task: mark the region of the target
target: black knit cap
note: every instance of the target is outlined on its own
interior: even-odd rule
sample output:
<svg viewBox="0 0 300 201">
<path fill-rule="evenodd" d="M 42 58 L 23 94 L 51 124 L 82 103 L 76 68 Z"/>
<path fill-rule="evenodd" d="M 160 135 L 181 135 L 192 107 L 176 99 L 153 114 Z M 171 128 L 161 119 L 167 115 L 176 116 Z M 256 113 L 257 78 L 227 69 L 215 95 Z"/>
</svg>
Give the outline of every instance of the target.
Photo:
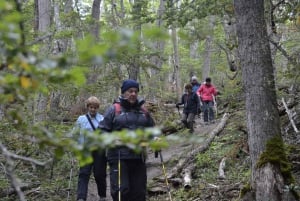
<svg viewBox="0 0 300 201">
<path fill-rule="evenodd" d="M 207 77 L 205 81 L 207 82 L 211 82 L 211 78 L 209 77 Z"/>
<path fill-rule="evenodd" d="M 137 88 L 139 92 L 139 83 L 134 80 L 130 79 L 126 79 L 128 80 L 124 80 L 121 87 L 121 92 L 122 94 L 130 88 Z"/>
</svg>

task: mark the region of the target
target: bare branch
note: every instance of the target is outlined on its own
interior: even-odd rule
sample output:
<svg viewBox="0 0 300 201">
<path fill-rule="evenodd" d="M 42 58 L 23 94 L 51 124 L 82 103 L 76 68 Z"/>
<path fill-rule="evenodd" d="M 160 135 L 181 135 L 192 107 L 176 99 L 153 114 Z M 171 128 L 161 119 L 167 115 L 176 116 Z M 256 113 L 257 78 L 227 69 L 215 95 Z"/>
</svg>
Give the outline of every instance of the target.
<svg viewBox="0 0 300 201">
<path fill-rule="evenodd" d="M 36 44 L 46 39 L 46 38 L 50 38 L 53 34 L 51 33 L 47 33 L 49 34 L 46 34 L 38 38 L 37 38 L 33 41 L 29 43 L 26 43 L 26 46 L 31 46 Z"/>
<path fill-rule="evenodd" d="M 0 143 L 0 148 L 4 156 L 15 159 L 17 159 L 33 163 L 34 164 L 41 166 L 45 166 L 48 163 L 52 161 L 52 159 L 49 160 L 45 162 L 41 162 L 37 160 L 27 157 L 21 156 L 18 155 L 8 151 L 4 145 Z"/>
<path fill-rule="evenodd" d="M 270 39 L 270 41 L 283 55 L 284 56 L 288 59 L 289 62 L 296 66 L 298 65 L 298 64 L 295 58 L 294 58 L 287 53 L 287 52 L 281 45 L 274 41 Z"/>
<path fill-rule="evenodd" d="M 282 102 L 285 108 L 286 112 L 288 115 L 290 121 L 295 132 L 298 133 L 299 133 L 299 130 L 297 128 L 293 119 L 291 111 L 289 110 L 287 105 L 284 99 L 285 98 L 282 98 Z"/>
<path fill-rule="evenodd" d="M 0 147 L 4 156 L 5 156 L 7 162 L 5 168 L 7 175 L 13 187 L 17 193 L 20 200 L 21 201 L 26 201 L 24 194 L 21 190 L 20 184 L 17 178 L 14 173 L 13 161 L 10 156 L 11 155 L 9 151 L 8 152 L 5 146 L 3 146 L 0 142 Z"/>
<path fill-rule="evenodd" d="M 21 189 L 21 185 L 19 182 L 18 178 L 15 176 L 14 171 L 14 163 L 13 159 L 17 159 L 33 163 L 34 164 L 41 166 L 44 166 L 52 160 L 52 159 L 49 160 L 45 162 L 41 162 L 39 161 L 28 157 L 20 156 L 9 151 L 7 149 L 1 142 L 0 144 L 0 149 L 3 155 L 6 159 L 6 165 L 4 168 L 4 170 L 14 189 L 18 196 L 20 201 L 26 201 L 24 194 Z"/>
</svg>

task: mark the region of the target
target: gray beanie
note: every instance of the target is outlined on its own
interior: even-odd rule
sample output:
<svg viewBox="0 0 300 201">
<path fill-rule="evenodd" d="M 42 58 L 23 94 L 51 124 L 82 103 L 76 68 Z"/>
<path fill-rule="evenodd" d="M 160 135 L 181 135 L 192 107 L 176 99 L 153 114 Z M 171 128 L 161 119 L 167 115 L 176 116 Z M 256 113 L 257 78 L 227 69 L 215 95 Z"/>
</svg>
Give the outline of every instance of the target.
<svg viewBox="0 0 300 201">
<path fill-rule="evenodd" d="M 191 80 L 198 80 L 196 76 L 192 76 Z"/>
</svg>

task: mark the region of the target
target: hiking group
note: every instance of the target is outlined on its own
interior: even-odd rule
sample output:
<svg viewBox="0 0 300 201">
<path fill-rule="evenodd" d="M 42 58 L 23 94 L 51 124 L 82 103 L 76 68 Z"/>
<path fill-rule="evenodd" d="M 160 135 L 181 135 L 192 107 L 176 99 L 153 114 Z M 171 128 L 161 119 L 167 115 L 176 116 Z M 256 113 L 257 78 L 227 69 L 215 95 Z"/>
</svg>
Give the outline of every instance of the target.
<svg viewBox="0 0 300 201">
<path fill-rule="evenodd" d="M 77 201 L 86 201 L 87 197 L 88 185 L 89 180 L 92 170 L 97 184 L 98 195 L 101 201 L 107 200 L 106 195 L 106 174 L 107 164 L 109 165 L 110 177 L 110 190 L 113 201 L 146 201 L 146 188 L 147 180 L 145 158 L 144 153 L 137 153 L 126 146 L 117 146 L 104 151 L 100 150 L 92 152 L 93 161 L 91 164 L 80 167 L 78 176 L 77 195 Z M 97 129 L 103 133 L 109 133 L 115 131 L 119 131 L 123 129 L 131 130 L 142 129 L 148 127 L 153 127 L 155 124 L 153 119 L 144 107 L 145 101 L 138 98 L 139 88 L 139 83 L 131 79 L 123 81 L 121 88 L 121 94 L 114 104 L 107 109 L 103 116 L 97 112 L 101 102 L 95 97 L 93 96 L 87 99 L 86 106 L 88 111 L 86 115 L 82 115 L 77 119 L 75 129 L 80 130 L 79 141 L 80 144 L 84 143 L 85 132 L 91 132 Z"/>
<path fill-rule="evenodd" d="M 87 201 L 88 185 L 91 173 L 93 172 L 97 186 L 99 201 L 103 201 L 107 200 L 106 189 L 107 189 L 106 178 L 107 165 L 109 165 L 110 185 L 110 191 L 113 201 L 146 201 L 146 192 L 147 176 L 145 158 L 144 153 L 137 153 L 126 146 L 121 145 L 105 150 L 97 150 L 92 152 L 93 162 L 79 168 L 77 191 L 77 201 Z M 108 133 L 125 129 L 130 130 L 143 129 L 149 127 L 153 127 L 155 124 L 153 119 L 144 106 L 145 100 L 138 98 L 139 88 L 139 83 L 134 80 L 129 79 L 123 81 L 121 88 L 121 94 L 118 99 L 110 106 L 106 110 L 103 116 L 98 111 L 100 104 L 100 100 L 93 95 L 86 100 L 87 114 L 79 116 L 75 125 L 74 130 L 79 130 L 79 134 L 78 143 L 82 145 L 85 143 L 86 132 L 93 132 L 97 130 L 102 133 Z M 192 132 L 194 131 L 193 126 L 196 115 L 203 111 L 204 122 L 214 121 L 214 116 L 212 108 L 216 91 L 215 87 L 211 83 L 211 79 L 207 78 L 204 84 L 199 84 L 196 77 L 193 75 L 191 83 L 185 86 L 185 93 L 182 95 L 181 102 L 177 103 L 176 106 L 183 105 L 183 110 L 181 120 L 184 125 Z M 162 157 L 160 152 L 161 161 Z"/>
<path fill-rule="evenodd" d="M 175 104 L 179 111 L 179 106 L 183 104 L 183 111 L 181 115 L 181 121 L 186 128 L 189 129 L 189 132 L 192 133 L 194 132 L 194 124 L 197 113 L 199 118 L 200 116 L 201 111 L 203 114 L 203 120 L 206 126 L 210 123 L 214 123 L 215 116 L 214 111 L 214 107 L 216 107 L 216 99 L 217 91 L 215 87 L 211 82 L 211 78 L 209 77 L 206 78 L 204 83 L 200 84 L 198 81 L 196 76 L 193 76 L 190 84 L 185 84 L 185 90 L 181 98 L 181 102 Z"/>
</svg>

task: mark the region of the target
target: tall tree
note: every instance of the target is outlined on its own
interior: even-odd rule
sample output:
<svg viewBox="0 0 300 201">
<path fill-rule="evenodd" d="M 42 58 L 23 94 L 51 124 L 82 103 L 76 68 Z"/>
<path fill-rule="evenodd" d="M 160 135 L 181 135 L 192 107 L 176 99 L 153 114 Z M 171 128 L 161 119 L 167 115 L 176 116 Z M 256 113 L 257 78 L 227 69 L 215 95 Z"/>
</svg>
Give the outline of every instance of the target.
<svg viewBox="0 0 300 201">
<path fill-rule="evenodd" d="M 152 79 L 159 76 L 159 70 L 157 69 L 161 69 L 163 64 L 162 52 L 163 54 L 165 47 L 165 41 L 157 41 L 155 42 L 154 43 L 154 49 L 157 51 L 158 55 L 154 55 L 151 59 L 151 62 L 158 68 L 156 69 L 151 69 L 150 78 L 149 80 L 150 84 L 149 86 L 151 86 L 149 90 L 149 96 L 151 100 L 156 101 L 156 95 L 159 83 L 158 84 L 157 79 Z M 165 27 L 165 23 L 163 17 L 165 10 L 165 1 L 163 0 L 158 1 L 160 2 L 158 7 L 157 14 L 156 26 L 162 30 L 165 30 L 164 25 Z M 164 78 L 160 77 L 160 80 L 164 80 Z"/>
<path fill-rule="evenodd" d="M 273 67 L 264 13 L 264 0 L 258 0 L 249 1 L 239 0 L 234 0 L 235 13 L 237 22 L 238 50 L 241 58 L 242 76 L 246 99 L 246 104 L 247 124 L 249 133 L 248 140 L 251 162 L 251 187 L 252 191 L 248 193 L 243 200 L 250 200 L 263 201 L 270 200 L 274 201 L 293 200 L 295 199 L 287 199 L 283 189 L 285 184 L 288 183 L 288 166 L 281 137 L 280 120 L 277 106 Z"/>
<path fill-rule="evenodd" d="M 91 14 L 92 22 L 91 27 L 90 34 L 94 37 L 95 43 L 99 41 L 100 33 L 100 10 L 101 0 L 94 0 L 93 2 Z M 95 72 L 98 66 L 96 65 L 92 65 L 91 68 L 91 70 L 87 78 L 87 84 L 93 84 L 97 78 L 98 77 L 98 73 Z M 91 95 L 87 94 L 86 94 L 85 90 L 83 93 L 83 99 L 87 99 L 86 98 Z"/>
<path fill-rule="evenodd" d="M 46 34 L 50 27 L 51 23 L 51 2 L 48 0 L 35 0 L 35 30 L 37 34 Z M 34 111 L 35 115 L 34 116 L 34 121 L 37 122 L 41 121 L 45 121 L 47 117 L 46 112 L 47 104 L 48 100 L 47 97 L 40 93 L 39 93 L 36 99 L 36 101 Z M 45 39 L 41 48 L 40 52 L 41 52 L 46 55 L 50 51 L 47 51 L 51 48 L 48 46 L 50 44 L 48 40 L 49 39 Z"/>
<path fill-rule="evenodd" d="M 240 62 L 237 61 L 238 57 L 238 54 L 236 40 L 236 23 L 233 16 L 232 16 L 230 12 L 229 14 L 225 14 L 222 18 L 222 22 L 224 31 L 224 33 L 226 44 L 223 46 L 219 44 L 220 48 L 225 52 L 228 64 L 230 71 L 234 72 L 238 70 L 238 66 L 236 65 Z"/>
<path fill-rule="evenodd" d="M 175 22 L 173 21 L 169 21 L 170 25 L 171 37 L 173 49 L 172 59 L 173 69 L 172 83 L 174 84 L 175 91 L 173 92 L 176 92 L 177 98 L 179 101 L 182 92 L 181 83 L 180 69 L 179 52 L 178 41 L 177 30 L 177 26 Z M 176 2 L 173 0 L 168 0 L 167 3 L 167 7 L 169 8 L 169 12 L 174 14 L 174 9 L 175 11 L 178 7 L 178 2 Z"/>
<path fill-rule="evenodd" d="M 93 3 L 92 8 L 92 12 L 91 14 L 93 21 L 91 29 L 91 34 L 96 38 L 94 39 L 99 40 L 100 24 L 100 8 L 101 0 L 94 0 Z"/>
<path fill-rule="evenodd" d="M 147 6 L 147 2 L 143 0 L 135 0 L 132 8 L 132 17 L 134 25 L 133 30 L 137 32 L 139 36 L 140 37 L 141 37 L 142 29 L 142 9 L 146 4 Z M 139 54 L 141 49 L 141 45 L 138 41 L 136 45 L 137 54 L 135 58 L 133 58 L 133 62 L 131 62 L 129 68 L 128 66 L 128 70 L 129 78 L 132 79 L 137 80 L 138 76 L 139 78 L 140 68 L 140 64 L 139 59 L 140 61 L 140 56 Z"/>
<path fill-rule="evenodd" d="M 205 45 L 205 50 L 203 56 L 204 57 L 203 59 L 204 61 L 202 71 L 202 81 L 204 81 L 208 76 L 209 78 L 210 72 L 211 62 L 212 48 L 213 36 L 212 32 L 214 28 L 215 20 L 215 16 L 211 15 L 209 18 L 208 27 L 211 32 L 206 36 Z"/>
</svg>

